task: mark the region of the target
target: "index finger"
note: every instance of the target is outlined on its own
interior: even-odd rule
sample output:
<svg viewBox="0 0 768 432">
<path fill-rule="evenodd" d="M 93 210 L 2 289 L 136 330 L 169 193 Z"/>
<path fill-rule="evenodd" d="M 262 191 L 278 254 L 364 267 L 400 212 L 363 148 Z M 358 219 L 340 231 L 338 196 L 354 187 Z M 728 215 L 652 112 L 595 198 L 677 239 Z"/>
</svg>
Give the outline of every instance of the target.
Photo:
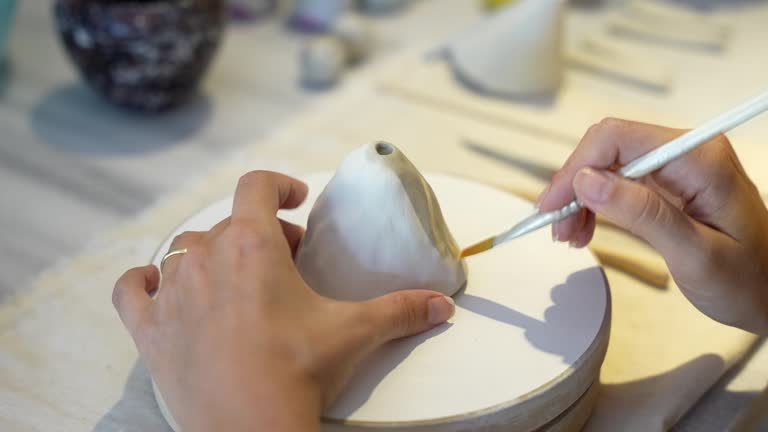
<svg viewBox="0 0 768 432">
<path fill-rule="evenodd" d="M 540 200 L 540 211 L 551 211 L 557 209 L 575 199 L 572 182 L 578 171 L 585 167 L 590 167 L 600 169 L 609 169 L 617 165 L 624 165 L 682 134 L 683 131 L 665 127 L 618 119 L 605 119 L 588 130 L 576 149 L 563 166 L 556 174 L 548 191 Z"/>
<path fill-rule="evenodd" d="M 236 190 L 231 221 L 261 222 L 269 218 L 274 219 L 278 210 L 296 208 L 305 200 L 309 189 L 306 184 L 294 178 L 278 173 L 266 171 L 252 171 L 241 177 Z"/>
</svg>

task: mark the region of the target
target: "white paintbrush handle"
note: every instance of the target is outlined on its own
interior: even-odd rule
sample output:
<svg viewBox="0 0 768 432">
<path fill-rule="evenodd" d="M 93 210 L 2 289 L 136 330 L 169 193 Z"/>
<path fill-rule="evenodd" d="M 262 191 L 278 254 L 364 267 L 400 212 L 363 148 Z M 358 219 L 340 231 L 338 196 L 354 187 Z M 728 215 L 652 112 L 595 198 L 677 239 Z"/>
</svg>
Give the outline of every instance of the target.
<svg viewBox="0 0 768 432">
<path fill-rule="evenodd" d="M 764 112 L 768 111 L 768 91 L 696 128 L 660 147 L 636 159 L 618 171 L 619 175 L 629 178 L 639 178 L 652 172 L 721 134 L 727 132 Z M 500 236 L 497 240 L 500 244 L 509 239 L 518 237 L 575 214 L 582 206 L 575 200 L 560 209 L 552 212 L 539 213 L 525 220 Z"/>
<path fill-rule="evenodd" d="M 652 151 L 628 164 L 618 171 L 620 175 L 630 178 L 639 178 L 652 172 L 721 134 L 725 133 L 763 113 L 768 110 L 768 91 L 713 119 L 699 127 Z"/>
</svg>

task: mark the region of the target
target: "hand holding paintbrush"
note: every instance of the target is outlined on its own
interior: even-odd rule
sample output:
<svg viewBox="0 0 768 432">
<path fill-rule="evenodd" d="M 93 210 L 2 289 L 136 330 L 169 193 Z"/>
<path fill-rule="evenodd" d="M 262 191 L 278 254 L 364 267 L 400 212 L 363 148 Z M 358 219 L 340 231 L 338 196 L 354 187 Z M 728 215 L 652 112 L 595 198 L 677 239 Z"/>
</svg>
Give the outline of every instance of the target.
<svg viewBox="0 0 768 432">
<path fill-rule="evenodd" d="M 747 176 L 729 142 L 721 133 L 768 109 L 768 93 L 692 132 L 687 132 L 638 123 L 616 120 L 605 121 L 590 130 L 540 200 L 541 211 L 512 230 L 489 240 L 474 250 L 481 250 L 554 222 L 553 233 L 556 239 L 581 247 L 590 242 L 595 229 L 595 213 L 645 239 L 664 257 L 678 286 L 695 306 L 713 319 L 758 333 L 768 333 L 768 236 L 768 212 L 756 188 Z M 610 170 L 617 166 L 626 166 L 617 173 Z M 464 255 L 472 255 L 472 247 Z"/>
<path fill-rule="evenodd" d="M 610 162 L 605 168 L 626 164 L 617 172 L 621 176 L 632 179 L 638 179 L 652 173 L 678 158 L 706 143 L 710 140 L 750 120 L 768 109 L 768 91 L 732 110 L 727 112 L 699 127 L 675 138 L 663 145 L 645 149 L 639 154 L 632 153 L 631 157 L 623 157 L 618 148 L 601 148 L 587 150 L 585 145 L 580 145 L 573 156 L 577 156 L 581 153 L 593 154 L 598 162 Z M 563 207 L 545 212 L 539 212 L 525 219 L 503 233 L 485 240 L 464 250 L 461 255 L 465 257 L 484 252 L 496 246 L 572 216 L 580 212 L 584 206 L 575 199 Z M 565 166 L 574 166 L 572 156 Z"/>
</svg>

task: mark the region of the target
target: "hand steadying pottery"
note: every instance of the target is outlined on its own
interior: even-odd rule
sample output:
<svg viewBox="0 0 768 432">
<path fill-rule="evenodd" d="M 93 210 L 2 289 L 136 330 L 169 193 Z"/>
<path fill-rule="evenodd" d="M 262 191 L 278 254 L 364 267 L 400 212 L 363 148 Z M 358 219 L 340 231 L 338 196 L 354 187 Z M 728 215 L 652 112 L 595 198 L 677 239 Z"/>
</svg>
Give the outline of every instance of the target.
<svg viewBox="0 0 768 432">
<path fill-rule="evenodd" d="M 571 251 L 551 244 L 541 232 L 518 243 L 519 248 L 506 248 L 472 261 L 473 272 L 468 274 L 467 286 L 457 298 L 456 316 L 452 323 L 414 337 L 388 343 L 362 363 L 336 402 L 323 411 L 323 432 L 350 432 L 360 430 L 352 425 L 385 423 L 394 431 L 412 431 L 413 422 L 421 423 L 425 432 L 473 431 L 480 422 L 487 431 L 509 432 L 510 419 L 525 415 L 524 425 L 516 421 L 520 431 L 537 430 L 557 417 L 558 427 L 564 420 L 556 415 L 567 409 L 571 413 L 588 413 L 595 399 L 582 396 L 592 382 L 605 352 L 610 316 L 604 279 L 589 253 Z M 475 238 L 486 229 L 503 227 L 512 219 L 529 211 L 529 204 L 492 187 L 448 175 L 431 173 L 424 175 L 440 201 L 441 210 L 455 238 L 464 241 Z M 335 173 L 326 171 L 301 175 L 309 191 L 306 200 L 297 210 L 279 213 L 291 245 L 295 245 L 302 231 L 296 226 L 306 226 L 313 206 Z M 208 230 L 232 213 L 233 199 L 227 198 L 210 205 L 190 217 L 165 240 L 151 262 L 160 266 L 167 251 L 179 246 L 172 241 L 186 231 Z M 171 425 L 175 423 L 163 403 L 161 392 L 155 387 L 154 393 L 163 415 Z M 410 303 L 408 290 L 383 297 Z M 583 415 L 569 415 L 573 421 L 583 421 Z M 166 265 L 166 273 L 174 270 L 172 262 Z M 547 316 L 546 324 L 533 317 Z M 269 273 L 280 273 L 279 269 L 269 268 Z M 438 294 L 437 303 L 447 304 Z M 312 324 L 322 326 L 322 319 Z M 349 327 L 351 333 L 361 329 Z"/>
<path fill-rule="evenodd" d="M 399 149 L 388 143 L 367 144 L 353 152 L 341 163 L 334 177 L 318 199 L 310 215 L 307 231 L 296 254 L 296 264 L 305 281 L 322 295 L 339 300 L 366 300 L 395 291 L 416 287 L 434 290 L 451 296 L 467 282 L 464 266 L 458 259 L 459 250 L 446 224 L 436 198 L 430 186 L 416 168 Z"/>
<path fill-rule="evenodd" d="M 176 421 L 176 431 L 258 431 L 309 432 L 318 430 L 321 409 L 332 403 L 364 357 L 388 341 L 426 331 L 448 319 L 455 311 L 452 302 L 441 294 L 424 290 L 404 291 L 362 303 L 340 302 L 319 296 L 305 284 L 293 264 L 292 253 L 301 237 L 302 229 L 275 217 L 279 208 L 294 208 L 301 204 L 307 193 L 306 184 L 276 173 L 256 172 L 245 175 L 238 185 L 231 216 L 206 232 L 188 232 L 176 238 L 170 248 L 188 248 L 188 253 L 171 258 L 164 267 L 162 284 L 154 265 L 130 270 L 116 283 L 113 301 Z M 154 300 L 148 295 L 160 286 Z"/>
</svg>

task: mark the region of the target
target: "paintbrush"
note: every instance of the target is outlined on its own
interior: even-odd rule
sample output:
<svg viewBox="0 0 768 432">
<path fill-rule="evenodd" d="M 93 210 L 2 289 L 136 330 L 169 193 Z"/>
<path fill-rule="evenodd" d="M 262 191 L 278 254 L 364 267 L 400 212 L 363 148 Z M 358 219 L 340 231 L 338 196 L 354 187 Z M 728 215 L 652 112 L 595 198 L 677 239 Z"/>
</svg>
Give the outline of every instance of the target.
<svg viewBox="0 0 768 432">
<path fill-rule="evenodd" d="M 642 177 L 654 171 L 714 138 L 739 126 L 768 110 L 768 91 L 758 96 L 694 129 L 650 152 L 636 159 L 619 170 L 618 174 L 626 178 L 635 179 Z M 486 239 L 463 250 L 460 257 L 464 258 L 484 252 L 513 239 L 517 238 L 574 215 L 583 207 L 575 200 L 567 205 L 555 211 L 542 213 L 538 212 L 520 222 L 507 231 Z"/>
</svg>

